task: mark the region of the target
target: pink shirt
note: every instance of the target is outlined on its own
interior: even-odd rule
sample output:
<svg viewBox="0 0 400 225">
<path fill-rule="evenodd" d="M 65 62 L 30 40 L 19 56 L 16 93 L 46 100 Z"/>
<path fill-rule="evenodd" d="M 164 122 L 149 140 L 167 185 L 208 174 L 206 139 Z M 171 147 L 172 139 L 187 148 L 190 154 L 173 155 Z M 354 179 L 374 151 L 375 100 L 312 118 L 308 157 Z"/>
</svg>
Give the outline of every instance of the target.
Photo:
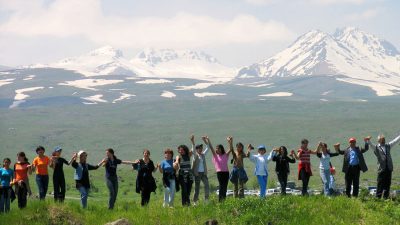
<svg viewBox="0 0 400 225">
<path fill-rule="evenodd" d="M 228 162 L 229 156 L 228 154 L 219 155 L 221 154 L 214 154 L 212 160 L 214 165 L 217 172 L 229 172 L 228 166 Z"/>
</svg>

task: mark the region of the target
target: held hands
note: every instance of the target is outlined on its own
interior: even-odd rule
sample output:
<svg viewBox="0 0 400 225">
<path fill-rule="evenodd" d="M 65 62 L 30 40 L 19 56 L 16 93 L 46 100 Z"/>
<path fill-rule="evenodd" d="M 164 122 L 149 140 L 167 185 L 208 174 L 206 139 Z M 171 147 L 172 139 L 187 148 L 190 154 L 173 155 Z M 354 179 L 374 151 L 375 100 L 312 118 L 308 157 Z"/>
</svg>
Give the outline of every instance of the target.
<svg viewBox="0 0 400 225">
<path fill-rule="evenodd" d="M 371 140 L 371 136 L 368 136 L 364 138 L 364 141 L 367 142 Z"/>
<path fill-rule="evenodd" d="M 294 156 L 295 155 L 295 151 L 292 149 L 290 153 L 290 156 Z"/>
<path fill-rule="evenodd" d="M 335 145 L 334 143 L 334 147 L 336 151 L 339 151 L 340 147 L 340 143 L 336 143 Z"/>
<path fill-rule="evenodd" d="M 233 137 L 232 136 L 228 136 L 227 139 L 228 143 L 231 144 L 233 143 Z"/>
<path fill-rule="evenodd" d="M 72 158 L 74 160 L 78 159 L 77 158 L 77 154 L 78 153 L 74 152 Z"/>
<path fill-rule="evenodd" d="M 209 139 L 208 136 L 202 136 L 202 139 L 205 144 L 208 144 L 209 143 Z"/>
<path fill-rule="evenodd" d="M 250 144 L 249 143 L 247 147 L 248 151 L 250 151 L 254 149 L 254 147 Z"/>
</svg>

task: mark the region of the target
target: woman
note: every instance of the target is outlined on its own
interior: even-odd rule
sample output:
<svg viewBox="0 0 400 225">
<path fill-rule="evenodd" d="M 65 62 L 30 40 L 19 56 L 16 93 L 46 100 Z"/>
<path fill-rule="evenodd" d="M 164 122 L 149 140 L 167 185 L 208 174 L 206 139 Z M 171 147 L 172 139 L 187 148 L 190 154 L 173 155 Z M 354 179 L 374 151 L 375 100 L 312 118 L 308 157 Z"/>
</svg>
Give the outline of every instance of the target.
<svg viewBox="0 0 400 225">
<path fill-rule="evenodd" d="M 230 175 L 230 180 L 234 185 L 234 197 L 244 198 L 244 184 L 248 181 L 248 177 L 244 167 L 243 159 L 247 157 L 243 150 L 244 148 L 243 144 L 240 142 L 236 144 L 236 151 L 233 150 L 233 144 L 232 146 L 233 138 L 229 136 L 229 140 L 230 150 L 233 155 L 233 167 L 232 171 Z"/>
<path fill-rule="evenodd" d="M 190 159 L 192 156 L 192 151 L 189 151 L 189 148 L 185 145 L 180 145 L 178 148 L 179 155 L 176 158 L 176 160 L 174 164 L 175 167 L 179 168 L 178 177 L 179 183 L 181 187 L 182 205 L 185 206 L 190 206 L 190 195 L 192 187 L 193 181 L 193 172 L 191 168 L 191 163 Z M 194 138 L 193 134 L 190 139 L 190 140 L 194 139 Z"/>
<path fill-rule="evenodd" d="M 141 193 L 141 206 L 145 206 L 149 203 L 150 199 L 151 192 L 155 192 L 157 186 L 156 185 L 155 180 L 152 174 L 157 168 L 158 167 L 155 167 L 153 162 L 150 158 L 150 152 L 147 148 L 143 152 L 143 159 L 136 160 L 133 165 L 133 168 L 138 171 L 138 173 L 136 181 L 136 191 L 137 193 Z"/>
<path fill-rule="evenodd" d="M 176 167 L 174 167 L 173 162 L 173 151 L 170 149 L 166 149 L 164 152 L 164 158 L 165 158 L 158 167 L 160 172 L 163 176 L 164 196 L 164 200 L 163 207 L 173 207 L 174 198 L 176 189 Z"/>
<path fill-rule="evenodd" d="M 10 208 L 11 194 L 12 190 L 11 187 L 13 179 L 14 173 L 12 169 L 10 169 L 11 160 L 9 158 L 5 158 L 3 161 L 3 168 L 0 168 L 0 213 L 10 212 Z"/>
<path fill-rule="evenodd" d="M 21 210 L 21 208 L 25 208 L 27 204 L 27 195 L 31 192 L 30 188 L 28 175 L 32 174 L 32 170 L 29 161 L 26 157 L 26 156 L 24 152 L 21 152 L 17 153 L 17 161 L 14 165 L 14 180 L 13 182 L 15 186 L 15 192 L 18 199 L 18 206 Z"/>
<path fill-rule="evenodd" d="M 205 202 L 207 203 L 209 198 L 209 183 L 207 173 L 207 168 L 206 157 L 209 148 L 207 147 L 203 151 L 203 144 L 195 145 L 194 139 L 194 135 L 192 141 L 191 139 L 192 145 L 193 159 L 192 164 L 192 168 L 194 176 L 195 184 L 195 188 L 193 200 L 193 204 L 196 205 L 198 201 L 199 197 L 200 189 L 200 182 L 202 181 L 204 185 Z"/>
<path fill-rule="evenodd" d="M 273 151 L 268 155 L 264 154 L 266 153 L 266 148 L 263 144 L 258 147 L 258 153 L 257 155 L 251 154 L 251 150 L 255 148 L 251 145 L 252 144 L 248 145 L 248 150 L 246 155 L 254 164 L 255 162 L 255 168 L 254 173 L 257 177 L 258 182 L 260 187 L 260 198 L 264 198 L 266 193 L 267 184 L 268 178 L 268 162 L 272 157 Z"/>
<path fill-rule="evenodd" d="M 94 166 L 87 163 L 87 154 L 85 151 L 81 150 L 77 153 L 74 153 L 71 162 L 72 167 L 75 169 L 74 177 L 76 184 L 76 189 L 78 189 L 80 193 L 81 197 L 81 204 L 83 208 L 87 208 L 87 202 L 88 194 L 90 190 L 89 171 L 90 170 L 95 170 L 99 168 L 104 162 L 104 160 L 101 161 L 98 165 Z M 78 157 L 79 159 L 79 163 L 75 162 Z"/>
<path fill-rule="evenodd" d="M 226 197 L 227 188 L 229 180 L 229 170 L 228 165 L 229 155 L 231 151 L 225 152 L 224 148 L 222 144 L 217 145 L 215 151 L 208 136 L 204 137 L 203 136 L 203 140 L 205 144 L 206 144 L 213 154 L 212 161 L 215 167 L 215 169 L 217 173 L 217 177 L 219 185 L 219 202 L 223 201 Z M 228 139 L 227 137 L 228 143 L 232 140 L 228 137 Z"/>
<path fill-rule="evenodd" d="M 330 196 L 331 194 L 330 188 L 331 172 L 331 167 L 330 158 L 336 156 L 340 155 L 339 154 L 338 152 L 334 153 L 331 153 L 327 148 L 327 144 L 325 143 L 320 142 L 318 146 L 317 153 L 317 157 L 320 158 L 320 167 L 319 165 L 321 179 L 323 183 L 324 191 L 324 195 L 326 196 Z"/>
<path fill-rule="evenodd" d="M 48 172 L 48 167 L 50 163 L 50 160 L 48 156 L 44 155 L 45 151 L 45 147 L 40 146 L 36 148 L 36 152 L 38 156 L 33 159 L 32 166 L 37 169 L 35 170 L 36 174 L 36 181 L 38 188 L 39 194 L 39 198 L 40 200 L 44 200 L 46 196 L 48 188 L 49 179 Z"/>
<path fill-rule="evenodd" d="M 63 168 L 63 164 L 70 165 L 71 162 L 68 162 L 65 158 L 61 157 L 62 149 L 61 147 L 56 147 L 53 152 L 50 164 L 50 167 L 54 169 L 53 176 L 54 196 L 54 200 L 57 202 L 64 202 L 66 189 L 65 178 Z"/>
<path fill-rule="evenodd" d="M 286 146 L 282 146 L 278 149 L 274 149 L 273 151 L 273 155 L 272 160 L 276 162 L 275 170 L 277 174 L 278 180 L 280 184 L 281 190 L 281 195 L 286 195 L 287 180 L 290 172 L 289 163 L 295 163 L 296 161 L 294 155 L 294 151 L 291 152 L 290 157 L 288 157 L 288 154 Z"/>
<path fill-rule="evenodd" d="M 108 209 L 113 209 L 114 207 L 118 192 L 118 184 L 117 169 L 117 165 L 120 164 L 128 164 L 132 166 L 133 162 L 127 161 L 123 161 L 119 159 L 115 156 L 114 151 L 112 148 L 108 148 L 107 150 L 106 148 L 106 158 L 104 159 L 104 163 L 106 174 L 105 172 L 106 184 L 107 185 L 109 192 L 109 196 Z"/>
<path fill-rule="evenodd" d="M 308 186 L 309 180 L 312 175 L 310 160 L 310 154 L 316 154 L 316 151 L 310 150 L 308 148 L 308 140 L 304 138 L 301 142 L 301 146 L 296 156 L 295 156 L 298 161 L 299 159 L 298 170 L 298 180 L 302 180 L 302 195 L 304 196 L 308 196 Z"/>
</svg>

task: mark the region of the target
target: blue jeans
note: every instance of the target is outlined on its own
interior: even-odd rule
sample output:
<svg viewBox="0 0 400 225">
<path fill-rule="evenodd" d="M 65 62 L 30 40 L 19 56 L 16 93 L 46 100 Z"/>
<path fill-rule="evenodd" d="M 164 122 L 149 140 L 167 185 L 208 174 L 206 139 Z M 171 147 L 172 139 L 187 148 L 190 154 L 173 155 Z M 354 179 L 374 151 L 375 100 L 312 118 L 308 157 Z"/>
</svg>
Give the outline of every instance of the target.
<svg viewBox="0 0 400 225">
<path fill-rule="evenodd" d="M 118 190 L 118 178 L 113 176 L 114 177 L 107 177 L 106 179 L 106 183 L 109 190 L 109 196 L 108 209 L 113 209 L 114 207 L 115 202 L 117 198 Z"/>
<path fill-rule="evenodd" d="M 39 194 L 39 198 L 40 200 L 44 200 L 46 196 L 47 190 L 48 190 L 49 176 L 47 175 L 36 175 L 36 181 L 38 188 Z"/>
<path fill-rule="evenodd" d="M 330 187 L 330 171 L 329 169 L 325 170 L 326 169 L 320 169 L 320 175 L 323 183 L 324 193 L 325 196 L 329 196 L 330 194 L 329 185 Z"/>
<path fill-rule="evenodd" d="M 82 186 L 78 189 L 81 195 L 81 202 L 82 208 L 87 208 L 87 201 L 89 190 L 90 189 Z"/>
<path fill-rule="evenodd" d="M 257 175 L 258 182 L 260 186 L 260 197 L 263 198 L 265 197 L 267 184 L 268 175 Z"/>
<path fill-rule="evenodd" d="M 170 186 L 168 187 L 164 187 L 164 201 L 163 206 L 166 207 L 173 207 L 174 198 L 175 194 L 175 188 L 176 182 L 175 184 L 175 179 L 170 179 L 169 182 L 170 182 Z"/>
<path fill-rule="evenodd" d="M 3 187 L 5 188 L 1 188 L 0 191 L 1 196 L 0 197 L 0 213 L 2 213 L 10 211 L 10 206 L 11 188 L 9 187 Z"/>
</svg>

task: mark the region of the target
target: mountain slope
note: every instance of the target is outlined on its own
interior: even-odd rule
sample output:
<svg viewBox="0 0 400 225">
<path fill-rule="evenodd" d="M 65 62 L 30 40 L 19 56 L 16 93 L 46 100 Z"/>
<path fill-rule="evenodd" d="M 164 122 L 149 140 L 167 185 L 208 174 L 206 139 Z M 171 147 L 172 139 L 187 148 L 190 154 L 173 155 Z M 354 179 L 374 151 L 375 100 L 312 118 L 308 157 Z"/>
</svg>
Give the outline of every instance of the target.
<svg viewBox="0 0 400 225">
<path fill-rule="evenodd" d="M 145 76 L 168 78 L 185 78 L 205 80 L 213 80 L 218 79 L 225 80 L 229 80 L 233 78 L 235 74 L 235 70 L 221 64 L 213 57 L 203 52 L 199 52 L 191 50 L 186 50 L 158 49 L 160 50 L 152 49 L 145 49 L 136 56 L 131 62 L 139 71 L 147 71 L 147 73 L 141 73 Z"/>
<path fill-rule="evenodd" d="M 270 58 L 261 62 L 242 68 L 239 72 L 236 78 L 266 78 L 300 76 L 328 75 L 335 76 L 343 76 L 337 80 L 368 86 L 375 90 L 378 95 L 390 95 L 395 93 L 400 90 L 400 54 L 394 46 L 388 42 L 380 39 L 375 36 L 355 28 L 350 27 L 342 29 L 338 29 L 333 36 L 317 30 L 311 31 L 301 36 L 289 47 Z"/>
</svg>

